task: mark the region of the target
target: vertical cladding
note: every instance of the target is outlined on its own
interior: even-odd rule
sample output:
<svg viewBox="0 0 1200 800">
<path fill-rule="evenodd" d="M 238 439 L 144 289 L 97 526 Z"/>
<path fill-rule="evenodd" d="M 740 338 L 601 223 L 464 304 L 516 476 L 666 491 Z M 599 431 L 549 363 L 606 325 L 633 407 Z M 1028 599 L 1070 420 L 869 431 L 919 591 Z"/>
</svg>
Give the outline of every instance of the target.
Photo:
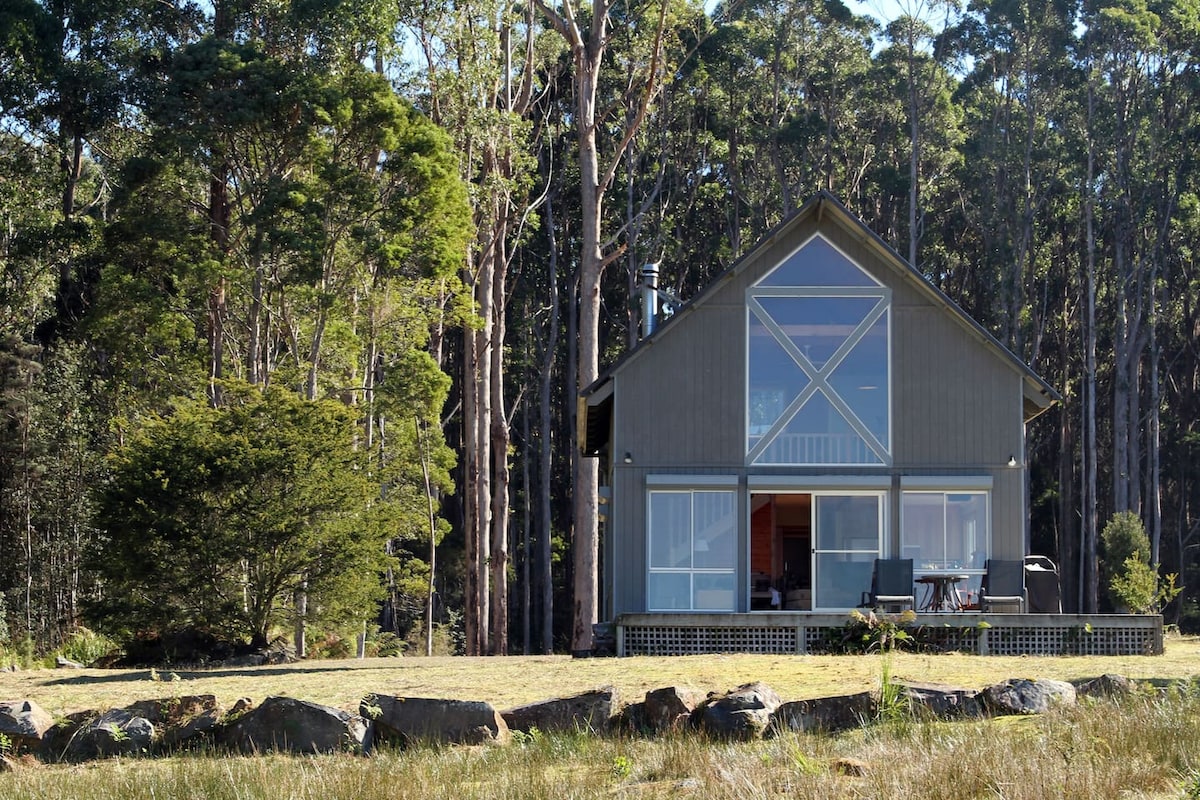
<svg viewBox="0 0 1200 800">
<path fill-rule="evenodd" d="M 897 465 L 962 466 L 996 466 L 1004 463 L 1020 439 L 1013 432 L 1021 430 L 1020 406 L 1021 377 L 1015 369 L 994 356 L 984 344 L 968 334 L 935 306 L 897 308 L 894 341 L 894 364 L 898 382 L 894 410 L 897 418 L 896 461 Z"/>
<path fill-rule="evenodd" d="M 743 428 L 744 314 L 740 307 L 709 304 L 677 322 L 667 337 L 651 342 L 652 357 L 634 361 L 619 375 L 622 413 L 615 434 L 618 450 L 633 454 L 637 464 L 647 466 L 727 466 L 741 464 Z"/>
<path fill-rule="evenodd" d="M 614 585 L 613 614 L 642 611 L 646 608 L 645 587 L 647 570 L 645 541 L 646 501 L 644 487 L 646 470 L 617 463 L 613 476 L 613 510 L 607 534 L 614 537 L 612 551 L 614 562 L 609 568 L 614 570 Z"/>
</svg>

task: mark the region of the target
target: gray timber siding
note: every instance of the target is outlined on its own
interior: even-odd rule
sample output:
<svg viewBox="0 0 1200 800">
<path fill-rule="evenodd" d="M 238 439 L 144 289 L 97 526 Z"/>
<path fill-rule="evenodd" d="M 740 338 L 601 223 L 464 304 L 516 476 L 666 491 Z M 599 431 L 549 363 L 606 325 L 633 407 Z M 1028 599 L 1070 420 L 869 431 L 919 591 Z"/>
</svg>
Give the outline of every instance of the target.
<svg viewBox="0 0 1200 800">
<path fill-rule="evenodd" d="M 820 233 L 892 291 L 891 430 L 893 464 L 889 467 L 746 467 L 745 429 L 746 290 L 819 229 L 815 214 L 777 232 L 775 239 L 719 282 L 613 371 L 613 427 L 610 441 L 612 500 L 604 547 L 607 616 L 644 611 L 647 569 L 645 532 L 647 476 L 694 474 L 736 476 L 739 480 L 739 549 L 737 609 L 743 612 L 747 587 L 748 518 L 746 476 L 887 476 L 896 487 L 901 476 L 991 476 L 992 555 L 998 559 L 1024 556 L 1024 469 L 1007 467 L 1009 456 L 1023 460 L 1023 375 L 975 330 L 954 317 L 957 312 L 934 298 L 911 274 L 888 261 L 879 245 L 858 228 L 844 227 L 836 216 L 821 222 Z M 896 544 L 898 497 L 892 496 L 885 541 Z"/>
</svg>

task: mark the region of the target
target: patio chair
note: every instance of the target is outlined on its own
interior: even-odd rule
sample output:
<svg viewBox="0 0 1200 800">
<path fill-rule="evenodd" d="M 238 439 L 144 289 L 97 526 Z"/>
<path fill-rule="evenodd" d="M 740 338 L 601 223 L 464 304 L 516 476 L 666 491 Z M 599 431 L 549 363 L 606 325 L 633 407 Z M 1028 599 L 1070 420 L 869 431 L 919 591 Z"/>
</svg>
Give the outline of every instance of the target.
<svg viewBox="0 0 1200 800">
<path fill-rule="evenodd" d="M 913 559 L 875 559 L 871 591 L 863 593 L 862 607 L 877 608 L 889 608 L 896 607 L 896 610 L 915 609 L 915 598 L 913 590 Z"/>
<path fill-rule="evenodd" d="M 1026 603 L 1025 588 L 1025 570 L 1023 560 L 1009 560 L 989 559 L 986 563 L 986 571 L 982 581 L 980 599 L 981 610 L 985 612 L 991 611 L 997 605 L 1009 607 L 1016 605 L 1018 613 L 1024 613 Z"/>
</svg>

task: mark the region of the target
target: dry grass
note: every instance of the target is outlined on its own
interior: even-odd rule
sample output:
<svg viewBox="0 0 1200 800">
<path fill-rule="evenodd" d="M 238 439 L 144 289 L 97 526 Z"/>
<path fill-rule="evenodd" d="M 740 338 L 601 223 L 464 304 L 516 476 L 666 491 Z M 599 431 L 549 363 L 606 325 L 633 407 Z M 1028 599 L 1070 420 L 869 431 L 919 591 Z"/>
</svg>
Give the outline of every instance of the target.
<svg viewBox="0 0 1200 800">
<path fill-rule="evenodd" d="M 879 660 L 861 656 L 783 656 L 715 655 L 665 658 L 573 659 L 561 655 L 499 658 L 417 657 L 368 659 L 363 661 L 317 661 L 290 665 L 177 673 L 181 680 L 173 682 L 165 669 L 154 682 L 148 670 L 37 670 L 0 674 L 0 699 L 31 699 L 53 713 L 122 706 L 134 701 L 183 694 L 211 693 L 228 705 L 241 696 L 259 701 L 270 695 L 288 695 L 355 711 L 360 697 L 367 693 L 487 700 L 499 709 L 612 684 L 624 703 L 640 699 L 647 690 L 675 684 L 705 690 L 723 690 L 755 679 L 767 682 L 787 701 L 861 690 L 879 683 Z M 987 657 L 953 654 L 895 654 L 891 671 L 895 678 L 949 683 L 969 687 L 980 687 L 1013 677 L 1074 679 L 1115 672 L 1133 678 L 1188 680 L 1200 675 L 1200 639 L 1169 637 L 1163 657 Z"/>
<path fill-rule="evenodd" d="M 154 760 L 124 759 L 78 766 L 29 766 L 0 777 L 0 795 L 8 799 L 136 800 L 142 798 L 345 800 L 404 800 L 408 798 L 496 798 L 569 800 L 573 798 L 776 798 L 794 800 L 841 798 L 960 800 L 975 798 L 1094 800 L 1194 797 L 1200 757 L 1200 697 L 1184 692 L 1167 699 L 1145 696 L 1114 704 L 1103 701 L 1031 718 L 953 723 L 888 722 L 840 736 L 789 734 L 777 739 L 739 744 L 711 743 L 687 735 L 655 741 L 577 736 L 541 736 L 506 747 L 446 747 L 387 752 L 370 759 L 346 755 L 299 758 L 282 756 L 226 757 L 183 756 Z"/>
<path fill-rule="evenodd" d="M 1104 800 L 1200 797 L 1200 690 L 1194 680 L 1200 670 L 1200 641 L 1172 638 L 1162 658 L 987 658 L 953 655 L 895 655 L 891 668 L 897 677 L 979 686 L 1010 677 L 1080 678 L 1111 672 L 1184 686 L 1163 696 L 1150 691 L 1118 704 L 1092 702 L 1038 717 L 941 724 L 895 719 L 840 736 L 789 734 L 773 740 L 739 744 L 709 743 L 691 736 L 654 740 L 539 735 L 503 748 L 445 747 L 386 752 L 368 760 L 349 755 L 232 757 L 189 755 L 158 759 L 119 759 L 72 766 L 27 764 L 0 778 L 0 798 L 11 799 L 133 800 L 140 798 L 375 800 L 414 798 L 772 798 L 856 798 L 950 800 L 973 798 Z M 352 709 L 364 692 L 487 699 L 501 707 L 612 683 L 626 701 L 638 699 L 645 690 L 675 683 L 716 690 L 758 678 L 769 682 L 786 700 L 812 697 L 878 686 L 881 662 L 877 657 L 712 657 L 573 660 L 555 657 L 491 659 L 387 659 L 181 674 L 179 683 L 150 681 L 147 671 L 35 671 L 0 675 L 0 698 L 32 698 L 53 712 L 123 705 L 137 699 L 196 692 L 213 692 L 228 704 L 236 697 L 287 694 Z"/>
</svg>

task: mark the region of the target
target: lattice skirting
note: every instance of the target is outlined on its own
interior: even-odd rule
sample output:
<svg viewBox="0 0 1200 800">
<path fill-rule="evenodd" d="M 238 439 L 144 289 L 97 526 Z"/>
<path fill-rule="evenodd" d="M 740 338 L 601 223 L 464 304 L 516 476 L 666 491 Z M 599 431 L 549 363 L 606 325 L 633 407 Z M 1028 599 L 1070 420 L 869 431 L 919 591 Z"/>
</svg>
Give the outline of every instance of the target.
<svg viewBox="0 0 1200 800">
<path fill-rule="evenodd" d="M 1078 617 L 1061 615 L 1040 619 L 1035 615 L 997 615 L 988 619 L 945 615 L 935 618 L 919 618 L 909 629 L 922 645 L 936 650 L 996 655 L 1149 655 L 1162 653 L 1162 618 L 1110 615 L 1099 617 Z M 728 616 L 707 625 L 695 615 L 672 619 L 672 615 L 628 615 L 637 619 L 617 621 L 618 655 L 686 655 L 724 653 L 800 654 L 826 652 L 847 620 L 830 615 L 776 619 L 755 625 L 755 615 L 747 615 L 730 624 Z"/>
</svg>

